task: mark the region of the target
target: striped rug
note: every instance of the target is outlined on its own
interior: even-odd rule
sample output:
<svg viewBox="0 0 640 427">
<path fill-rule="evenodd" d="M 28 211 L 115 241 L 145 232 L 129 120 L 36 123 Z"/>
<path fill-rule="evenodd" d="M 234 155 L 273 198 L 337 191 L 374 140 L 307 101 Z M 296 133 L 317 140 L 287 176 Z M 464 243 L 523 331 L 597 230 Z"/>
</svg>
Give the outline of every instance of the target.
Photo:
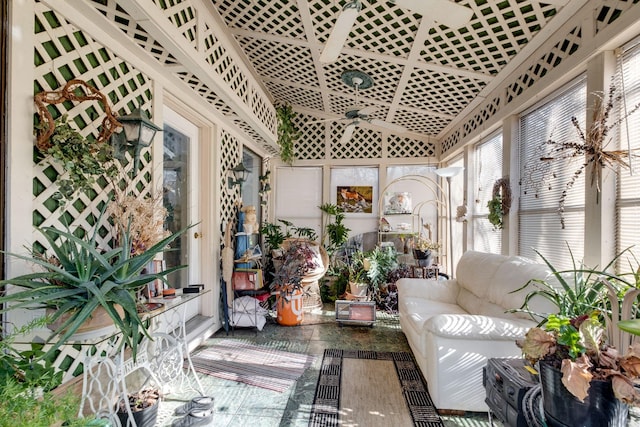
<svg viewBox="0 0 640 427">
<path fill-rule="evenodd" d="M 324 355 L 309 422 L 309 427 L 356 426 L 379 427 L 397 426 L 444 427 L 429 395 L 421 374 L 409 353 L 401 352 L 351 351 L 334 349 L 326 349 Z"/>
<path fill-rule="evenodd" d="M 279 392 L 283 392 L 293 385 L 296 381 L 314 361 L 314 356 L 288 352 L 246 343 L 238 340 L 222 340 L 196 353 L 191 357 L 196 371 L 219 378 L 235 381 Z"/>
</svg>

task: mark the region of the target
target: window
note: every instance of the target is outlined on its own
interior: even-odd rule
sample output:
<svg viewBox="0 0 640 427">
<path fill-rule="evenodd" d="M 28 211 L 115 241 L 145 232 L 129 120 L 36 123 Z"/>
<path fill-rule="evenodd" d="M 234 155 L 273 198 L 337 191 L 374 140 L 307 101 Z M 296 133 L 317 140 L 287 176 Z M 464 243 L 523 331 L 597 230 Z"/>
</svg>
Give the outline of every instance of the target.
<svg viewBox="0 0 640 427">
<path fill-rule="evenodd" d="M 322 203 L 322 185 L 323 171 L 321 167 L 287 167 L 276 168 L 275 217 L 271 222 L 281 224 L 276 220 L 281 219 L 288 220 L 298 227 L 309 227 L 314 229 L 320 236 L 322 213 L 319 208 Z"/>
<path fill-rule="evenodd" d="M 242 185 L 242 197 L 243 205 L 248 206 L 255 206 L 256 208 L 257 223 L 260 224 L 262 222 L 261 215 L 259 191 L 260 185 L 259 179 L 262 172 L 262 159 L 256 154 L 247 148 L 243 148 L 243 164 L 249 171 L 247 179 Z"/>
<path fill-rule="evenodd" d="M 632 174 L 628 168 L 621 168 L 618 177 L 616 204 L 616 219 L 617 249 L 618 253 L 627 248 L 640 242 L 640 229 L 637 222 L 640 215 L 640 160 L 636 158 L 631 160 Z M 640 48 L 637 44 L 623 53 L 620 64 L 624 85 L 624 97 L 620 103 L 620 109 L 624 108 L 625 102 L 627 110 L 640 102 Z M 640 111 L 637 111 L 620 127 L 621 133 L 621 140 L 620 149 L 640 150 Z M 626 111 L 622 110 L 619 115 L 624 116 Z"/>
<path fill-rule="evenodd" d="M 473 249 L 478 251 L 494 253 L 501 253 L 501 230 L 497 230 L 488 220 L 489 211 L 487 205 L 492 198 L 493 187 L 495 182 L 502 177 L 502 131 L 477 144 L 475 152 L 475 178 L 474 199 L 472 205 L 472 211 Z"/>
<path fill-rule="evenodd" d="M 571 159 L 560 159 L 558 152 L 551 151 L 557 146 L 545 142 L 553 140 L 557 143 L 570 142 L 577 139 L 577 132 L 571 121 L 573 115 L 584 130 L 586 110 L 586 79 L 581 78 L 561 94 L 548 102 L 523 115 L 520 120 L 520 173 L 521 179 L 519 217 L 519 254 L 528 258 L 540 260 L 534 250 L 546 257 L 553 256 L 555 267 L 566 268 L 573 266 L 567 246 L 570 248 L 576 260 L 582 260 L 584 253 L 584 212 L 585 198 L 584 191 L 585 173 L 581 174 L 571 188 L 566 187 L 581 164 L 581 158 Z M 562 226 L 558 212 L 561 196 L 564 191 L 568 191 L 564 209 L 564 229 Z"/>
</svg>

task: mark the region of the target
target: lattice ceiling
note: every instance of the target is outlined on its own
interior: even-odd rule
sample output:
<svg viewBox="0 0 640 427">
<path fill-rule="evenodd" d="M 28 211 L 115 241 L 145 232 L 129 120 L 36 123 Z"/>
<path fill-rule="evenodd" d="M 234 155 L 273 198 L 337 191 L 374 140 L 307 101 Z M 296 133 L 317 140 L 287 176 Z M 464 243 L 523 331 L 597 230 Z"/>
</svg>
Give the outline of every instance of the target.
<svg viewBox="0 0 640 427">
<path fill-rule="evenodd" d="M 345 2 L 335 0 L 211 0 L 241 48 L 276 101 L 291 103 L 295 110 L 313 119 L 340 119 L 355 102 L 353 90 L 339 78 L 344 70 L 362 70 L 374 79 L 374 87 L 360 91 L 359 105 L 377 105 L 376 118 L 402 125 L 416 134 L 441 138 L 445 129 L 473 101 L 492 80 L 500 78 L 500 73 L 556 14 L 564 2 L 556 0 L 546 3 L 527 0 L 453 0 L 474 10 L 473 18 L 465 27 L 452 29 L 442 25 L 431 26 L 431 20 L 382 0 L 361 0 L 363 7 L 338 59 L 331 64 L 322 64 L 319 59 L 320 53 Z"/>
</svg>

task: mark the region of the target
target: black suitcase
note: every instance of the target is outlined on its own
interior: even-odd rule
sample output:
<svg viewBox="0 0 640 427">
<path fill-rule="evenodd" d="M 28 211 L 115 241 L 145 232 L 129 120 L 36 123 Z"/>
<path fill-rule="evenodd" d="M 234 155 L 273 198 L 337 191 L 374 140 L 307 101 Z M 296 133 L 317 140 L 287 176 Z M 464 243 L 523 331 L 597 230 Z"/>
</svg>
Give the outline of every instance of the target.
<svg viewBox="0 0 640 427">
<path fill-rule="evenodd" d="M 494 358 L 489 360 L 483 371 L 483 382 L 486 393 L 485 401 L 493 413 L 506 427 L 527 427 L 522 405 L 524 394 L 538 383 L 538 377 L 525 369 L 525 359 L 508 359 Z"/>
</svg>

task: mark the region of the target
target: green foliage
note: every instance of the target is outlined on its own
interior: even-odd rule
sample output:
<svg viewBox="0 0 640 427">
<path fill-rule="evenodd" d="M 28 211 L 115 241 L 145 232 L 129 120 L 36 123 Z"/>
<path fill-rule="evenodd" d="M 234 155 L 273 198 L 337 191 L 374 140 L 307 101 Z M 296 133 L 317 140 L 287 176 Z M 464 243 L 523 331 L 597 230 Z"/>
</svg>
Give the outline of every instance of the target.
<svg viewBox="0 0 640 427">
<path fill-rule="evenodd" d="M 522 287 L 512 292 L 518 292 L 531 284 L 535 285 L 537 289 L 527 294 L 520 309 L 514 310 L 529 313 L 533 317 L 544 318 L 540 324 L 544 324 L 549 313 L 540 313 L 532 311 L 529 306 L 529 302 L 537 295 L 548 300 L 554 305 L 557 314 L 568 318 L 572 318 L 596 311 L 608 311 L 607 289 L 603 284 L 602 279 L 610 279 L 619 286 L 627 288 L 635 286 L 635 282 L 630 282 L 620 275 L 616 275 L 611 272 L 617 261 L 628 249 L 615 256 L 603 269 L 589 268 L 576 261 L 569 247 L 573 268 L 562 270 L 557 269 L 552 263 L 539 252 L 535 251 L 542 259 L 551 271 L 549 277 L 541 279 L 531 279 Z"/>
<path fill-rule="evenodd" d="M 385 284 L 389 273 L 398 268 L 397 257 L 394 249 L 390 247 L 386 248 L 377 247 L 369 252 L 358 252 L 354 254 L 348 267 L 350 281 L 358 283 L 368 283 L 374 291 Z"/>
<path fill-rule="evenodd" d="M 53 346 L 41 357 L 48 358 L 77 331 L 79 327 L 89 319 L 96 308 L 100 306 L 104 308 L 123 335 L 123 343 L 131 347 L 134 359 L 136 357 L 138 340 L 141 333 L 147 334 L 145 323 L 138 314 L 136 293 L 151 281 L 158 279 L 165 281 L 165 275 L 186 266 L 178 266 L 159 273 L 141 274 L 142 270 L 173 241 L 186 231 L 188 227 L 165 238 L 141 254 L 132 257 L 130 236 L 124 231 L 119 243 L 123 246 L 104 252 L 97 247 L 97 228 L 90 237 L 81 238 L 70 231 L 60 231 L 50 226 L 37 229 L 47 241 L 53 253 L 53 257 L 47 257 L 43 254 L 33 253 L 29 256 L 17 254 L 10 255 L 33 263 L 40 267 L 39 271 L 0 281 L 0 285 L 12 284 L 24 289 L 0 297 L 0 303 L 5 307 L 2 312 L 19 308 L 51 308 L 56 310 L 50 320 L 54 322 L 64 315 L 69 314 L 68 318 L 53 332 L 48 341 L 56 339 Z M 118 305 L 125 311 L 123 319 L 116 310 Z"/>
<path fill-rule="evenodd" d="M 323 223 L 325 227 L 322 234 L 321 243 L 325 248 L 329 257 L 331 266 L 335 267 L 336 262 L 335 255 L 338 250 L 344 246 L 348 239 L 350 230 L 343 223 L 345 216 L 343 209 L 334 204 L 326 203 L 318 207 L 324 213 Z"/>
<path fill-rule="evenodd" d="M 60 176 L 56 180 L 59 190 L 55 197 L 59 199 L 71 199 L 78 190 L 88 192 L 94 186 L 97 177 L 107 176 L 114 177 L 117 173 L 117 168 L 113 162 L 113 148 L 108 144 L 88 140 L 75 130 L 67 120 L 67 116 L 63 115 L 55 121 L 55 129 L 50 139 L 51 147 L 44 154 L 50 158 L 52 162 L 59 163 L 67 174 Z M 38 130 L 42 126 L 36 126 Z"/>
<path fill-rule="evenodd" d="M 280 157 L 283 162 L 287 164 L 292 165 L 295 159 L 295 141 L 300 137 L 301 133 L 296 127 L 293 121 L 296 115 L 291 105 L 288 104 L 284 105 L 276 106 L 276 113 L 278 122 L 277 129 L 277 142 L 280 148 Z"/>
<path fill-rule="evenodd" d="M 584 353 L 586 349 L 581 343 L 581 337 L 579 331 L 573 326 L 568 318 L 564 317 L 559 317 L 555 315 L 549 315 L 545 330 L 556 332 L 556 339 L 558 344 L 566 347 L 571 358 L 575 360 L 580 355 Z"/>
<path fill-rule="evenodd" d="M 318 237 L 316 232 L 312 228 L 304 227 L 295 227 L 292 222 L 282 219 L 276 220 L 283 225 L 275 223 L 268 223 L 266 222 L 262 224 L 259 231 L 263 237 L 266 244 L 270 250 L 279 248 L 285 240 L 293 237 L 304 238 L 314 242 Z"/>
<path fill-rule="evenodd" d="M 502 199 L 500 195 L 497 195 L 487 202 L 487 206 L 489 210 L 488 219 L 490 223 L 494 226 L 494 229 L 498 230 L 503 228 L 503 217 L 504 213 L 502 209 Z"/>
<path fill-rule="evenodd" d="M 9 377 L 0 391 L 0 427 L 49 427 L 63 421 L 65 426 L 105 426 L 104 422 L 97 420 L 76 418 L 81 396 L 74 394 L 70 391 L 60 397 L 50 391 L 46 391 L 41 394 L 36 390 L 24 383 L 19 382 Z"/>
</svg>

